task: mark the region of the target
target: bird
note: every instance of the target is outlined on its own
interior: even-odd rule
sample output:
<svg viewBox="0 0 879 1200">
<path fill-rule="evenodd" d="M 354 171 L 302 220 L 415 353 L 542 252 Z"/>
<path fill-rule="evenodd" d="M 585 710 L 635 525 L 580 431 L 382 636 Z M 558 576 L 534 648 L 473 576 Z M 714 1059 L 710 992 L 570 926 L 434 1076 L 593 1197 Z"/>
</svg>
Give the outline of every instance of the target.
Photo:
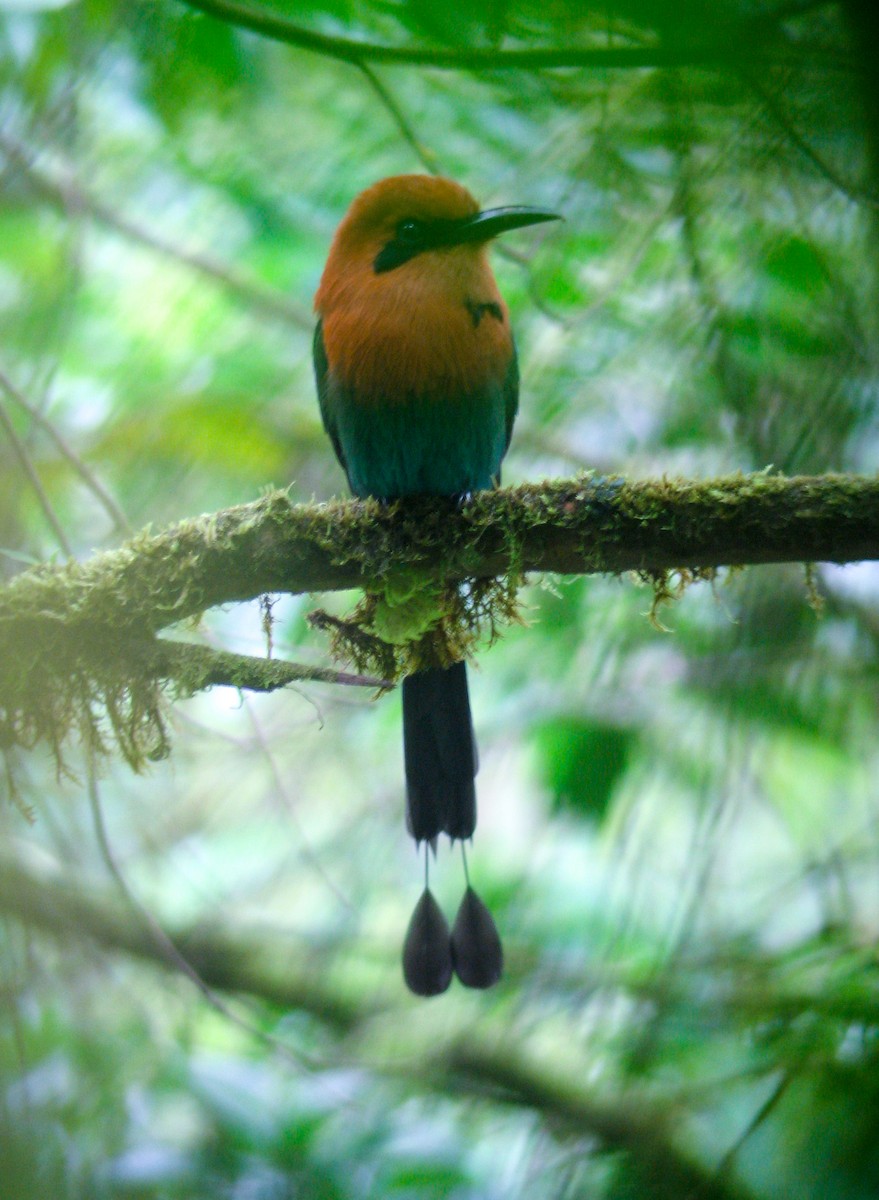
<svg viewBox="0 0 879 1200">
<path fill-rule="evenodd" d="M 517 356 L 508 313 L 488 260 L 489 242 L 506 231 L 560 218 L 545 208 L 521 206 L 482 209 L 462 184 L 440 176 L 407 173 L 380 180 L 353 199 L 333 238 L 315 297 L 314 369 L 322 421 L 353 494 L 386 502 L 414 496 L 463 499 L 498 485 L 518 406 L 519 380 Z M 462 841 L 472 838 L 477 819 L 475 779 L 478 766 L 465 663 L 417 670 L 403 679 L 402 692 L 406 822 L 411 837 L 434 847 L 440 834 Z M 404 977 L 412 990 L 430 996 L 446 989 L 454 968 L 467 986 L 487 987 L 499 977 L 503 953 L 492 942 L 493 921 L 467 880 L 467 891 L 451 934 L 425 880 L 425 892 L 415 912 L 404 948 Z"/>
</svg>

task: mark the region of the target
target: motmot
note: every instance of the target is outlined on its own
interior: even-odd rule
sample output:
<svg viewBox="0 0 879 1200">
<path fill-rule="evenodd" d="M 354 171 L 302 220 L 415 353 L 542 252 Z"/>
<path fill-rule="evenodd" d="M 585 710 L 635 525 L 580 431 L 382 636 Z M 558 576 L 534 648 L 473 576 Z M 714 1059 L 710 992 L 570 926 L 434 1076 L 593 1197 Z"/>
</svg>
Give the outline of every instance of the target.
<svg viewBox="0 0 879 1200">
<path fill-rule="evenodd" d="M 534 206 L 481 209 L 467 188 L 447 178 L 413 174 L 383 179 L 355 197 L 335 234 L 315 298 L 314 366 L 322 421 L 354 495 L 388 501 L 414 496 L 460 498 L 498 485 L 518 406 L 519 373 L 508 311 L 488 261 L 488 243 L 504 231 L 557 219 L 557 214 Z M 467 840 L 475 833 L 477 755 L 464 662 L 419 671 L 403 679 L 402 696 L 407 828 L 414 840 L 435 846 L 438 835 Z M 502 953 L 494 922 L 469 884 L 451 934 L 427 885 L 411 921 L 404 948 L 404 975 L 411 990 L 428 996 L 446 990 L 454 971 L 467 986 L 488 987 L 502 974 Z"/>
</svg>

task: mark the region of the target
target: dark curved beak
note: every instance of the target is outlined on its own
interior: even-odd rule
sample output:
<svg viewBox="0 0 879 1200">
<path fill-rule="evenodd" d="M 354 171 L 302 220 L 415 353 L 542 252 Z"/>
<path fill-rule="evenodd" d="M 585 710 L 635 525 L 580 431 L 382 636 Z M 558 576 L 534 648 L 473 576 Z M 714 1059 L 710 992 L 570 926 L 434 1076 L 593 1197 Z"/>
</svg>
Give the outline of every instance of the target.
<svg viewBox="0 0 879 1200">
<path fill-rule="evenodd" d="M 535 224 L 562 219 L 560 215 L 544 209 L 525 206 L 512 206 L 486 210 L 455 223 L 455 229 L 451 240 L 457 243 L 487 241 L 507 231 Z"/>
</svg>

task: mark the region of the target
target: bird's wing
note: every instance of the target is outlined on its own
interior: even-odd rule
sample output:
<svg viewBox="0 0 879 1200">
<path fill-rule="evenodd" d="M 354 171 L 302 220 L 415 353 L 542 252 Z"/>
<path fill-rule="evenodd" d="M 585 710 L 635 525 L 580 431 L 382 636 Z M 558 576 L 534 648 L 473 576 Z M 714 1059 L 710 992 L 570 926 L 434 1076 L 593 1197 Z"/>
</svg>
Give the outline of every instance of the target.
<svg viewBox="0 0 879 1200">
<path fill-rule="evenodd" d="M 505 408 L 505 425 L 506 435 L 504 449 L 505 455 L 510 443 L 513 426 L 518 409 L 519 385 L 519 376 L 517 356 L 515 343 L 513 343 L 511 357 L 503 384 L 503 393 Z"/>
<path fill-rule="evenodd" d="M 322 333 L 322 321 L 318 320 L 313 337 L 313 361 L 319 404 L 323 425 L 330 438 L 337 458 L 347 475 L 348 469 L 343 453 L 330 398 L 329 366 Z"/>
<path fill-rule="evenodd" d="M 505 427 L 505 439 L 501 459 L 506 453 L 510 443 L 514 422 L 518 411 L 519 377 L 517 356 L 515 342 L 513 342 L 512 353 L 502 385 L 502 396 L 504 405 Z M 501 483 L 501 469 L 499 464 L 496 473 L 491 477 L 495 487 L 499 487 Z"/>
</svg>

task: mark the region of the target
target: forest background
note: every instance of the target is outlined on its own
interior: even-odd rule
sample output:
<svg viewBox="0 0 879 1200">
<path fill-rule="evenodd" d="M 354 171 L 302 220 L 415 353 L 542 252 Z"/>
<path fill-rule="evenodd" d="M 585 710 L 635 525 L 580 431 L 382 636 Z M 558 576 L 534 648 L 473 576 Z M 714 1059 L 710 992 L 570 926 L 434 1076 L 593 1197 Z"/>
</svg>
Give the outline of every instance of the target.
<svg viewBox="0 0 879 1200">
<path fill-rule="evenodd" d="M 422 876 L 404 827 L 398 693 L 311 679 L 267 696 L 220 686 L 162 707 L 167 744 L 141 746 L 132 772 L 104 719 L 108 756 L 79 741 L 22 746 L 3 725 L 0 829 L 0 1198 L 532 1197 L 874 1197 L 879 1189 L 877 701 L 879 686 L 879 574 L 875 566 L 786 563 L 687 577 L 533 574 L 520 594 L 522 620 L 477 653 L 471 688 L 481 753 L 480 822 L 469 870 L 504 933 L 508 970 L 497 989 L 418 1002 L 403 989 L 398 949 Z M 874 473 L 879 449 L 876 224 L 879 129 L 871 5 L 783 0 L 429 3 L 424 0 L 275 4 L 0 1 L 0 573 L 18 585 L 29 568 L 118 548 L 132 532 L 255 501 L 274 485 L 305 505 L 346 493 L 319 419 L 311 371 L 312 299 L 332 233 L 353 194 L 384 175 L 423 169 L 456 177 L 486 206 L 525 202 L 562 212 L 566 221 L 508 237 L 493 259 L 517 331 L 523 394 L 504 485 L 588 476 L 586 480 Z M 346 670 L 306 618 L 317 605 L 341 618 L 357 603 L 356 590 L 217 607 L 171 632 L 182 641 L 248 656 L 272 655 L 313 669 Z M 450 915 L 461 897 L 461 865 L 442 847 L 432 885 Z"/>
</svg>

